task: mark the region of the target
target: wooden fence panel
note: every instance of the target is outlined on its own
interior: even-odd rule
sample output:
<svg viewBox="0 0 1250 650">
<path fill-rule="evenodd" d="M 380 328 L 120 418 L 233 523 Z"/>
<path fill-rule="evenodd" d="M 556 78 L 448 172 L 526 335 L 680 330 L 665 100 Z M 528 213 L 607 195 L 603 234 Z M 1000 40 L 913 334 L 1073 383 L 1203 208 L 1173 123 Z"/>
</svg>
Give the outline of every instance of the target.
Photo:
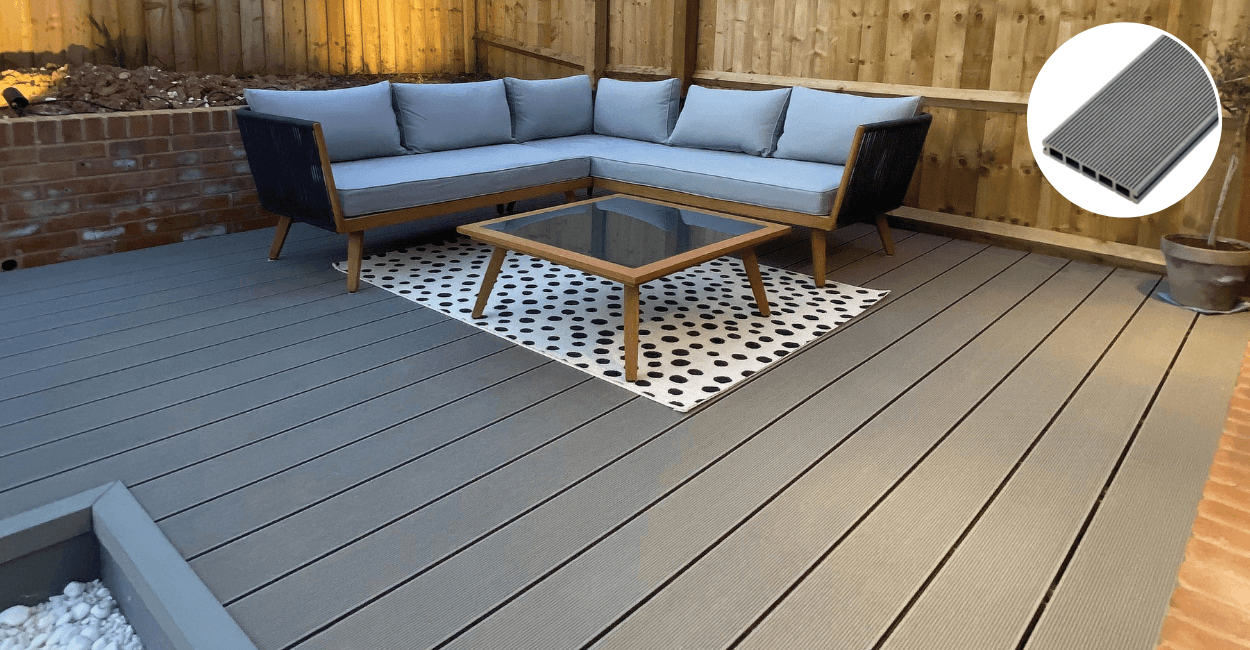
<svg viewBox="0 0 1250 650">
<path fill-rule="evenodd" d="M 124 53 L 128 66 L 155 65 L 164 69 L 230 74 L 278 74 L 295 72 L 346 73 L 458 73 L 466 70 L 466 35 L 471 36 L 474 28 L 465 25 L 465 0 L 0 0 L 0 67 L 27 67 L 52 63 L 115 63 L 114 55 L 90 21 L 92 17 L 107 28 Z M 558 18 L 567 26 L 577 12 L 566 12 L 574 2 L 552 3 L 551 20 Z M 559 43 L 557 34 L 567 31 L 554 24 L 537 30 Z M 536 0 L 527 0 L 527 4 L 549 4 Z"/>
</svg>

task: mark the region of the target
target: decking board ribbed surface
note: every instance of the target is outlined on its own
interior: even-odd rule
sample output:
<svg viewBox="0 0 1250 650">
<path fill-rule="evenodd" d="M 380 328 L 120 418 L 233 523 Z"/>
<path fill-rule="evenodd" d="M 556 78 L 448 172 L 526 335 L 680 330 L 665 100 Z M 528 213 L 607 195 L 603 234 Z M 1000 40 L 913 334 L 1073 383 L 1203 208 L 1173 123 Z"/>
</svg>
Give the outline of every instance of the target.
<svg viewBox="0 0 1250 650">
<path fill-rule="evenodd" d="M 884 256 L 873 228 L 858 224 L 830 234 L 830 278 L 893 292 L 872 310 L 705 408 L 683 415 L 366 285 L 352 296 L 328 264 L 344 256 L 344 238 L 296 225 L 280 262 L 264 262 L 269 231 L 228 236 L 0 275 L 0 461 L 0 517 L 112 480 L 123 480 L 261 650 L 379 648 L 952 648 L 1053 649 L 1103 638 L 1101 647 L 1152 648 L 1250 328 L 1250 315 L 1200 318 L 1155 300 L 1159 277 L 896 230 L 897 255 Z M 760 250 L 763 264 L 810 270 L 809 242 L 798 232 Z M 370 250 L 390 250 L 420 234 L 394 227 L 367 238 Z"/>
</svg>

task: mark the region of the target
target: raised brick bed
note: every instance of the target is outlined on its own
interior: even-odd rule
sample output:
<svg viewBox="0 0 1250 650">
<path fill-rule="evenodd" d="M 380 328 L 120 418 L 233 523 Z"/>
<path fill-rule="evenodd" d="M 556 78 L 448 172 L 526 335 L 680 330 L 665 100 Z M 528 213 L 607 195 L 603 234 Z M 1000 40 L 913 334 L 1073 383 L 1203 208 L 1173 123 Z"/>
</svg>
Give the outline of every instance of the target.
<svg viewBox="0 0 1250 650">
<path fill-rule="evenodd" d="M 271 226 L 276 218 L 260 210 L 237 129 L 233 119 L 234 107 L 0 119 L 0 269 L 9 270 Z"/>
</svg>

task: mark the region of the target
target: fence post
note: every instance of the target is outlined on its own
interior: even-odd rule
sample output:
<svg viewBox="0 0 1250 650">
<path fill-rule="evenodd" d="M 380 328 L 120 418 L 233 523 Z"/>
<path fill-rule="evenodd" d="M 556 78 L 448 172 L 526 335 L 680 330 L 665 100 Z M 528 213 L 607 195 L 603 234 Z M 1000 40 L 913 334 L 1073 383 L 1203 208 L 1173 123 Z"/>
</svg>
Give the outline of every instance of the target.
<svg viewBox="0 0 1250 650">
<path fill-rule="evenodd" d="M 608 26 L 609 0 L 587 0 L 587 6 L 589 33 L 587 41 L 587 51 L 584 65 L 586 74 L 590 77 L 592 86 L 597 86 L 597 82 L 603 75 L 607 65 L 608 51 Z"/>
<path fill-rule="evenodd" d="M 671 71 L 672 76 L 681 79 L 683 96 L 691 84 L 697 61 L 699 22 L 699 0 L 673 0 Z"/>
</svg>

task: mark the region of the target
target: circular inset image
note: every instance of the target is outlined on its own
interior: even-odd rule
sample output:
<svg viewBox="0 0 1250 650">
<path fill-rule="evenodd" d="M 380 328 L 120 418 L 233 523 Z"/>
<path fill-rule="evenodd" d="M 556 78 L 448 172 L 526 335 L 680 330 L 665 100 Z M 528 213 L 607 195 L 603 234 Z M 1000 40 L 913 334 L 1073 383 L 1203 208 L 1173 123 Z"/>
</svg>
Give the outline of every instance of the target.
<svg viewBox="0 0 1250 650">
<path fill-rule="evenodd" d="M 1219 143 L 1222 121 L 1215 85 L 1209 71 L 1193 51 L 1173 36 L 1151 26 L 1134 23 L 1114 23 L 1091 28 L 1071 38 L 1051 55 L 1033 83 L 1026 115 L 1030 147 L 1044 176 L 1062 196 L 1092 213 L 1115 217 L 1137 217 L 1155 213 L 1173 204 L 1191 192 L 1212 165 Z"/>
</svg>

